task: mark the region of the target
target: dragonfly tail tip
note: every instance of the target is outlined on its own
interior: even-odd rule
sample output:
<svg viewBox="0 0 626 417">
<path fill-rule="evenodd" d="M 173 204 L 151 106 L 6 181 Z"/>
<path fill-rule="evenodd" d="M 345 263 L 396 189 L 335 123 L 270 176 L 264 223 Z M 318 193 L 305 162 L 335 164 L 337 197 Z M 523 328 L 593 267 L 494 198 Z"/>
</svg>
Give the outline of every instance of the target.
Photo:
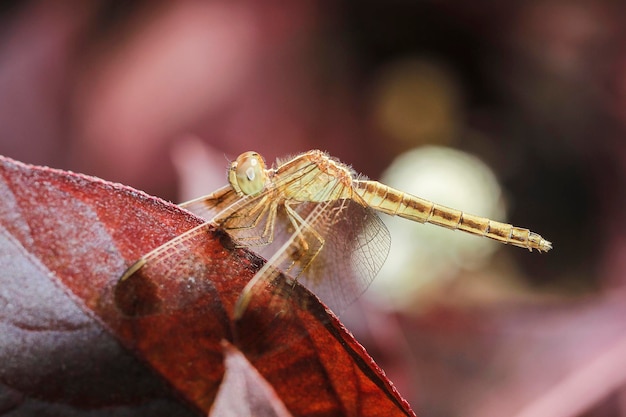
<svg viewBox="0 0 626 417">
<path fill-rule="evenodd" d="M 547 252 L 552 249 L 552 244 L 550 241 L 543 239 L 541 239 L 538 250 L 540 251 L 538 252 Z"/>
</svg>

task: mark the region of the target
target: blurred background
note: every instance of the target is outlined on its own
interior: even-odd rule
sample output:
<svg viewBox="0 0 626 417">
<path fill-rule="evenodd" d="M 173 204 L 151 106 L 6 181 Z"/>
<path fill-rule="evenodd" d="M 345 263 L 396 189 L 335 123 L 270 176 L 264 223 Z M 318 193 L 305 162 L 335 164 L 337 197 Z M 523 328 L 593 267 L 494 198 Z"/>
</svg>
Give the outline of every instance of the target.
<svg viewBox="0 0 626 417">
<path fill-rule="evenodd" d="M 554 250 L 543 255 L 430 226 L 388 223 L 394 241 L 388 261 L 369 292 L 342 317 L 420 416 L 626 416 L 626 3 L 612 0 L 476 1 L 443 0 L 279 1 L 13 1 L 0 5 L 0 154 L 22 161 L 76 171 L 123 183 L 176 202 L 205 194 L 224 184 L 227 162 L 246 150 L 258 150 L 268 161 L 316 148 L 323 149 L 363 174 L 446 205 L 529 228 L 554 242 Z"/>
</svg>

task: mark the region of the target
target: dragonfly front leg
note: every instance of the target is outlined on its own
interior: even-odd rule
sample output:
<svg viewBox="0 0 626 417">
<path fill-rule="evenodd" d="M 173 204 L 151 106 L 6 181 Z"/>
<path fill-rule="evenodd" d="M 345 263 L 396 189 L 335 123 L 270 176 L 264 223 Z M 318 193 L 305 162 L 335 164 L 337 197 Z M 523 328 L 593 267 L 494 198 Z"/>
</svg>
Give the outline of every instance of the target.
<svg viewBox="0 0 626 417">
<path fill-rule="evenodd" d="M 261 246 L 267 245 L 272 243 L 274 239 L 274 228 L 278 206 L 278 203 L 267 196 L 265 196 L 248 209 L 246 216 L 236 215 L 222 219 L 218 219 L 217 224 L 229 233 L 240 247 Z"/>
</svg>

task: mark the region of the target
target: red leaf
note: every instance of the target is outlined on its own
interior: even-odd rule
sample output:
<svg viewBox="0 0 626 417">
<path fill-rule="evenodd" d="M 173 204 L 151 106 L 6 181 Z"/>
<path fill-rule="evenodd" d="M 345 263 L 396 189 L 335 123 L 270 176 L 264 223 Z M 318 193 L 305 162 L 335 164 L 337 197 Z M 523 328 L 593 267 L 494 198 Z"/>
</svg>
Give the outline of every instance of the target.
<svg viewBox="0 0 626 417">
<path fill-rule="evenodd" d="M 370 357 L 334 317 L 312 295 L 299 286 L 290 294 L 291 314 L 277 316 L 266 296 L 256 296 L 241 321 L 233 321 L 233 307 L 243 287 L 261 265 L 261 260 L 248 251 L 234 248 L 227 235 L 212 228 L 190 252 L 190 266 L 203 279 L 168 281 L 153 273 L 148 280 L 130 280 L 131 287 L 115 287 L 125 268 L 142 255 L 202 221 L 175 206 L 129 188 L 90 177 L 26 165 L 0 157 L 0 268 L 0 318 L 8 336 L 0 341 L 2 381 L 10 390 L 0 408 L 23 407 L 37 400 L 49 405 L 85 407 L 126 407 L 142 401 L 136 411 L 156 414 L 148 408 L 157 403 L 167 405 L 163 415 L 184 413 L 178 404 L 172 403 L 159 380 L 153 378 L 116 343 L 116 339 L 159 374 L 193 408 L 205 414 L 211 409 L 224 375 L 223 339 L 233 343 L 272 387 L 292 415 L 415 415 Z M 124 314 L 134 309 L 140 314 Z"/>
</svg>

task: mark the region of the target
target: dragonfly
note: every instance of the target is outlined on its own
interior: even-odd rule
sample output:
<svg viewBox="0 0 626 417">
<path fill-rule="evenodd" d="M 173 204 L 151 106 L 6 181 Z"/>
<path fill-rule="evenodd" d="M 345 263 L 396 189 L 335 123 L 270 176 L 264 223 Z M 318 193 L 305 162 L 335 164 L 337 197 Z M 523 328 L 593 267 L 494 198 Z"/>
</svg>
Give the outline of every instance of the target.
<svg viewBox="0 0 626 417">
<path fill-rule="evenodd" d="M 184 203 L 180 206 L 203 218 L 205 222 L 176 237 L 143 256 L 125 271 L 119 281 L 125 281 L 147 265 L 165 264 L 168 258 L 184 250 L 185 244 L 215 226 L 228 233 L 238 246 L 250 248 L 268 260 L 243 289 L 235 306 L 235 318 L 243 316 L 257 285 L 270 283 L 279 272 L 304 285 L 336 313 L 340 313 L 365 291 L 382 266 L 390 250 L 391 240 L 389 232 L 377 213 L 397 216 L 420 223 L 427 223 L 492 239 L 503 243 L 547 253 L 552 247 L 552 243 L 530 230 L 453 209 L 401 191 L 359 175 L 349 166 L 319 150 L 312 150 L 278 162 L 268 169 L 263 157 L 257 152 L 244 152 L 229 165 L 227 185 L 210 194 Z"/>
</svg>

